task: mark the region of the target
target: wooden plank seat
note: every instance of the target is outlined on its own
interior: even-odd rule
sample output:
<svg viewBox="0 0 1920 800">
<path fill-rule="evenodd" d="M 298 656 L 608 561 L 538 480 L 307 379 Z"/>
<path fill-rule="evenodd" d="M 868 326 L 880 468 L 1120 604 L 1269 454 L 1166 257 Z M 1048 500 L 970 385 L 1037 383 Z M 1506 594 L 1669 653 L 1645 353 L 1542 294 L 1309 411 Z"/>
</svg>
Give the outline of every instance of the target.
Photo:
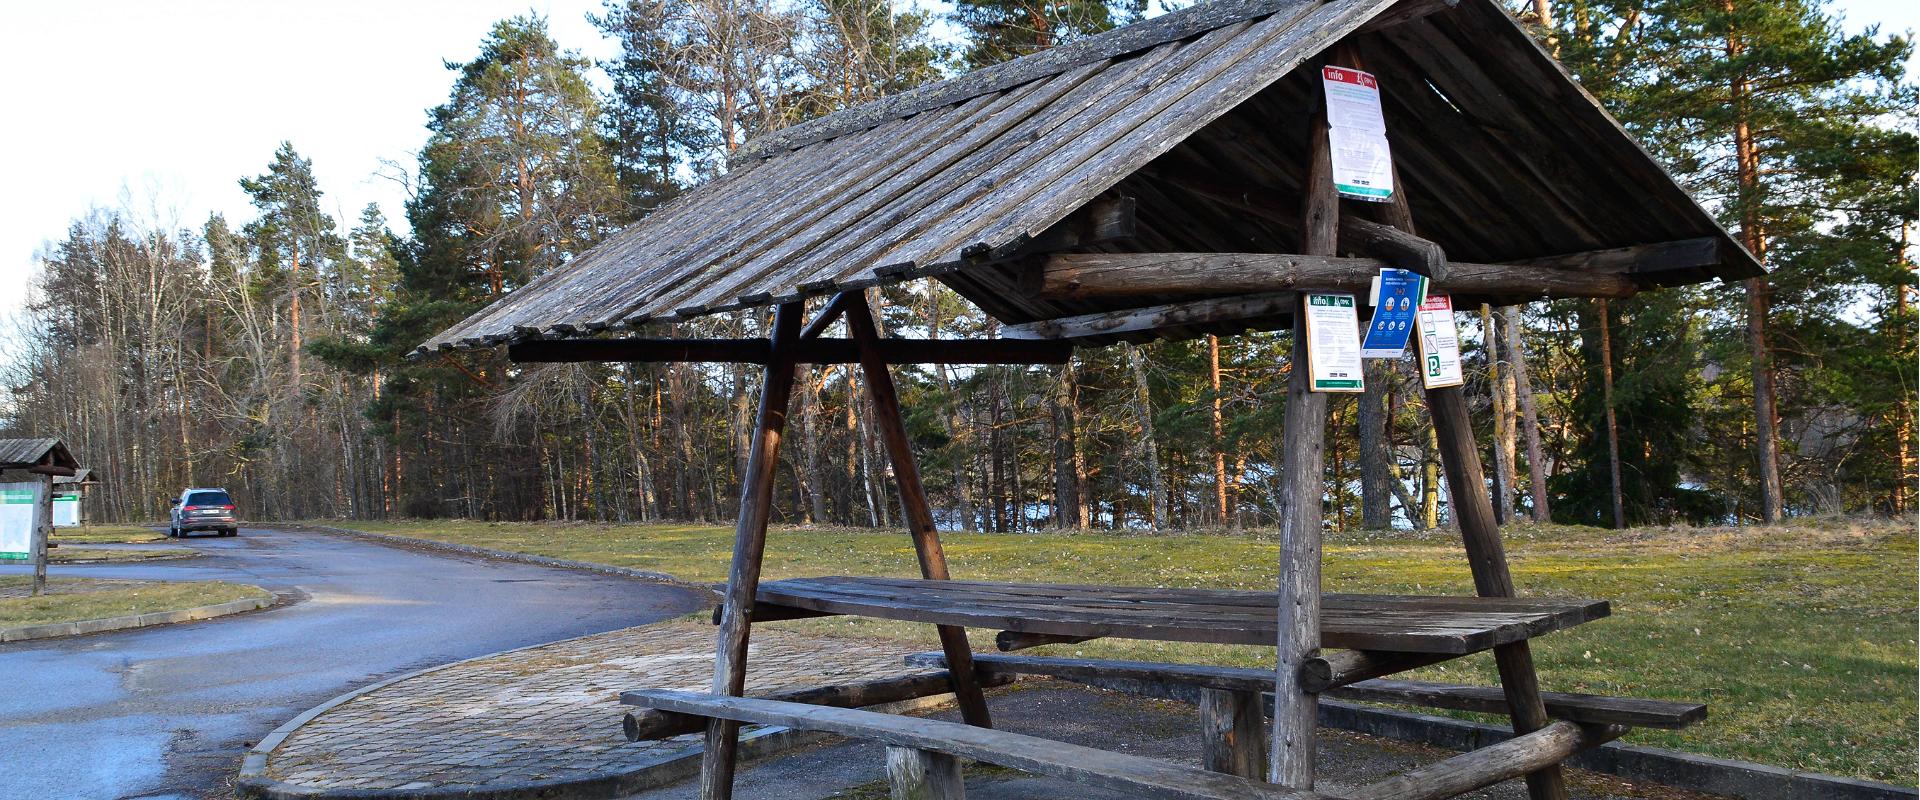
<svg viewBox="0 0 1920 800">
<path fill-rule="evenodd" d="M 1272 592 L 1201 589 L 1183 589 L 855 577 L 824 577 L 781 580 L 760 585 L 754 614 L 791 614 L 793 609 L 1071 637 L 1106 637 L 1272 646 L 1277 636 L 1276 596 Z M 1323 646 L 1403 653 L 1467 654 L 1521 641 L 1606 616 L 1610 610 L 1607 601 L 1588 600 L 1328 594 L 1323 599 L 1321 626 Z"/>
<path fill-rule="evenodd" d="M 679 714 L 832 733 L 889 745 L 889 770 L 899 781 L 894 762 L 931 762 L 940 766 L 917 771 L 916 781 L 939 781 L 940 787 L 919 796 L 958 798 L 958 769 L 950 762 L 908 757 L 894 748 L 975 760 L 1123 792 L 1141 792 L 1150 797 L 1189 800 L 1330 800 L 1328 795 L 1287 789 L 1253 780 L 1149 758 L 1117 753 L 1025 735 L 930 719 L 754 698 L 744 698 L 668 690 L 641 690 L 622 693 L 623 703 Z"/>
<path fill-rule="evenodd" d="M 1272 692 L 1276 675 L 1269 669 L 1111 660 L 978 654 L 974 661 L 978 677 L 1002 679 L 1018 675 L 1044 676 L 1174 699 L 1192 699 L 1191 689 Z M 1542 692 L 1549 716 L 1578 723 L 1673 729 L 1682 729 L 1705 718 L 1708 709 L 1702 704 L 1572 693 Z M 1328 689 L 1322 694 L 1340 698 L 1458 710 L 1504 714 L 1508 711 L 1503 693 L 1497 688 L 1410 681 L 1371 679 Z M 904 661 L 912 666 L 944 668 L 943 654 L 937 652 L 908 655 Z"/>
</svg>

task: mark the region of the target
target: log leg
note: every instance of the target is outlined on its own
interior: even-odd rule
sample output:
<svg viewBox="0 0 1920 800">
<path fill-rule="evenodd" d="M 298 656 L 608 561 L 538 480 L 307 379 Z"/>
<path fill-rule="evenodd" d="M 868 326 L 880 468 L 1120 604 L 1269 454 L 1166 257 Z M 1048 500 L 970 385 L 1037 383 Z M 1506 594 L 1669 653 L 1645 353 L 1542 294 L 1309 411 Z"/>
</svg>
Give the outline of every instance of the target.
<svg viewBox="0 0 1920 800">
<path fill-rule="evenodd" d="M 1513 597 L 1515 590 L 1482 470 L 1463 391 L 1458 386 L 1427 390 L 1426 395 L 1440 444 L 1440 455 L 1477 592 L 1482 597 Z M 1495 648 L 1494 654 L 1516 734 L 1526 735 L 1549 724 L 1527 641 Z M 1557 762 L 1526 775 L 1531 800 L 1564 800 L 1568 797 L 1564 776 Z"/>
<path fill-rule="evenodd" d="M 887 746 L 886 751 L 886 764 L 892 800 L 964 800 L 965 795 L 960 761 L 952 755 L 900 746 Z"/>
<path fill-rule="evenodd" d="M 888 367 L 876 348 L 877 330 L 863 294 L 847 293 L 846 317 L 859 353 L 877 425 L 885 442 L 923 578 L 942 581 L 949 578 L 948 567 L 899 407 L 897 392 Z M 964 627 L 936 626 L 963 718 L 968 724 L 991 728 L 990 715 L 981 689 L 974 676 L 972 653 Z"/>
<path fill-rule="evenodd" d="M 1206 769 L 1256 780 L 1262 779 L 1266 771 L 1264 718 L 1260 692 L 1202 689 L 1199 708 L 1203 738 L 1203 765 Z"/>
<path fill-rule="evenodd" d="M 753 606 L 759 581 L 770 512 L 778 451 L 797 371 L 792 352 L 800 331 L 801 303 L 790 303 L 779 306 L 774 321 L 772 356 L 767 366 L 747 470 L 743 478 L 739 516 L 725 603 L 722 612 L 712 693 L 739 696 L 744 695 L 745 668 Z M 702 800 L 730 800 L 737 752 L 739 722 L 715 719 L 707 725 L 699 794 Z"/>
<path fill-rule="evenodd" d="M 1273 724 L 1268 781 L 1293 789 L 1313 789 L 1318 697 L 1303 684 L 1303 668 L 1320 654 L 1322 499 L 1324 495 L 1324 445 L 1327 411 L 1326 395 L 1312 392 L 1304 309 L 1295 309 L 1293 329 L 1293 348 L 1283 429 L 1283 442 L 1277 642 Z M 1305 206 L 1303 253 L 1314 255 L 1332 255 L 1337 245 L 1339 206 L 1333 183 L 1325 109 L 1316 114 L 1310 139 Z"/>
</svg>

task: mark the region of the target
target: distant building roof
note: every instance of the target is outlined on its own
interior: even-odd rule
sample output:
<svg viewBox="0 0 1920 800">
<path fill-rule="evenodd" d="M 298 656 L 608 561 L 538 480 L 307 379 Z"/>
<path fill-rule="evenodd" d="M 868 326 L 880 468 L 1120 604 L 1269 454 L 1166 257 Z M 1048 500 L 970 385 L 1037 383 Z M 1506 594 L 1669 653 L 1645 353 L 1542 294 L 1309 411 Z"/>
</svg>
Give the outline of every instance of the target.
<svg viewBox="0 0 1920 800">
<path fill-rule="evenodd" d="M 56 438 L 33 438 L 29 439 L 0 439 L 0 469 L 30 469 L 60 475 L 72 475 L 78 468 L 77 462 L 63 443 Z"/>
</svg>

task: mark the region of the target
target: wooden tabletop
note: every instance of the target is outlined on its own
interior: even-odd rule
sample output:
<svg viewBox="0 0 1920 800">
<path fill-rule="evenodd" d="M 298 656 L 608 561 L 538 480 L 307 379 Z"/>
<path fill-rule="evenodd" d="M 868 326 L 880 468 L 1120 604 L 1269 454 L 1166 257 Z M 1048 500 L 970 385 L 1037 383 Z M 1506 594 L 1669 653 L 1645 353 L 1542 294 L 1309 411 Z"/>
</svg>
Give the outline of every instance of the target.
<svg viewBox="0 0 1920 800">
<path fill-rule="evenodd" d="M 1276 642 L 1276 593 L 1256 591 L 954 581 L 860 577 L 820 577 L 782 580 L 761 585 L 756 603 L 819 612 L 1066 636 L 1125 638 L 1271 646 Z M 1464 654 L 1530 638 L 1609 615 L 1608 601 L 1573 599 L 1526 599 L 1393 595 L 1326 594 L 1323 601 L 1322 634 L 1324 646 L 1378 651 Z"/>
</svg>

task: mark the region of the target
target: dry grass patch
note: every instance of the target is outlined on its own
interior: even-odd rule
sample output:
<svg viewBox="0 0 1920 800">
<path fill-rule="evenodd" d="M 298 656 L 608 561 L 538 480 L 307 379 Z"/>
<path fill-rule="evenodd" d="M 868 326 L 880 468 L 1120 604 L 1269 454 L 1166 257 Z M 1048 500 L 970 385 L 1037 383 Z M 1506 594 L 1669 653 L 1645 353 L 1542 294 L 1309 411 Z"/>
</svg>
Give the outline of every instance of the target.
<svg viewBox="0 0 1920 800">
<path fill-rule="evenodd" d="M 31 576 L 0 576 L 0 628 L 117 617 L 164 611 L 182 610 L 249 598 L 270 599 L 272 593 L 251 585 L 214 581 L 179 582 L 119 580 L 57 577 L 49 579 L 46 593 L 38 597 L 30 596 Z"/>
</svg>

